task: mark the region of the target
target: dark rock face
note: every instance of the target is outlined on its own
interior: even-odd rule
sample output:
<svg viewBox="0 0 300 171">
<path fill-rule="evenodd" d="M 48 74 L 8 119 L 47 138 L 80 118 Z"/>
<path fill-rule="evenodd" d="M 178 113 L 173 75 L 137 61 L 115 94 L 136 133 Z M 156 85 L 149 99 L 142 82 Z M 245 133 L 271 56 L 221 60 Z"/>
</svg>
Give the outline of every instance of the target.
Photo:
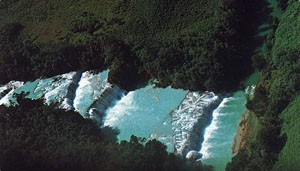
<svg viewBox="0 0 300 171">
<path fill-rule="evenodd" d="M 177 109 L 172 112 L 172 128 L 175 133 L 175 151 L 182 156 L 186 156 L 190 151 L 195 150 L 199 150 L 201 146 L 203 139 L 204 130 L 211 120 L 213 110 L 217 108 L 217 107 L 221 102 L 223 98 L 218 96 L 211 92 L 207 92 L 200 94 L 196 92 L 189 92 L 181 103 Z M 192 156 L 195 156 L 195 153 L 191 153 Z"/>
</svg>

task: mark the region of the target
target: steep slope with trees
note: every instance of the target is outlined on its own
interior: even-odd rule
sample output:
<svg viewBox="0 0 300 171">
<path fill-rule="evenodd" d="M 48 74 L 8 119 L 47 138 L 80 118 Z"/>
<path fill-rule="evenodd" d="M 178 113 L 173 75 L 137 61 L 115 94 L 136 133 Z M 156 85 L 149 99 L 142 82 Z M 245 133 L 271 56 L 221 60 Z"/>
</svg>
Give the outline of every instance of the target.
<svg viewBox="0 0 300 171">
<path fill-rule="evenodd" d="M 254 93 L 254 98 L 247 103 L 247 108 L 254 113 L 259 119 L 259 128 L 256 133 L 256 137 L 249 138 L 246 146 L 233 158 L 231 163 L 227 165 L 227 170 L 273 170 L 279 170 L 283 169 L 292 170 L 298 170 L 294 168 L 299 168 L 298 164 L 294 165 L 297 158 L 299 146 L 295 144 L 300 134 L 296 131 L 299 111 L 295 111 L 299 105 L 298 97 L 300 94 L 300 38 L 299 22 L 300 16 L 300 3 L 295 0 L 290 0 L 287 7 L 280 19 L 279 23 L 274 26 L 274 28 L 269 35 L 264 47 L 263 56 L 257 58 L 254 62 L 260 69 L 260 78 Z"/>
</svg>

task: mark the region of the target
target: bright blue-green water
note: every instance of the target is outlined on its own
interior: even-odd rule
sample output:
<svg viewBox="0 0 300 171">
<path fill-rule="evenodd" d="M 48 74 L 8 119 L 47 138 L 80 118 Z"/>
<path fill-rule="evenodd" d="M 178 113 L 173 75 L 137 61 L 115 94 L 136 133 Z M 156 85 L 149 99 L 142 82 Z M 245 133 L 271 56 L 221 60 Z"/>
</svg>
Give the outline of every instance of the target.
<svg viewBox="0 0 300 171">
<path fill-rule="evenodd" d="M 213 119 L 210 125 L 206 128 L 204 136 L 204 140 L 202 144 L 202 147 L 200 151 L 203 155 L 202 161 L 203 163 L 212 165 L 216 171 L 224 171 L 227 163 L 229 162 L 233 156 L 231 152 L 231 148 L 238 124 L 239 124 L 242 113 L 245 109 L 246 99 L 244 90 L 239 90 L 234 93 L 230 97 L 226 97 L 218 107 L 218 108 L 214 110 L 213 115 Z M 258 72 L 254 72 L 249 78 L 245 79 L 242 83 L 243 86 L 251 86 L 256 83 L 258 76 Z"/>
<path fill-rule="evenodd" d="M 27 97 L 29 98 L 36 99 L 40 97 L 41 96 L 41 92 L 35 93 L 34 91 L 36 88 L 40 80 L 41 79 L 38 79 L 32 82 L 27 82 L 24 84 L 25 85 L 15 90 L 16 93 L 18 94 L 23 92 L 28 93 Z"/>
<path fill-rule="evenodd" d="M 206 128 L 204 136 L 204 142 L 202 143 L 202 147 L 200 151 L 203 155 L 202 162 L 208 164 L 213 165 L 216 171 L 224 171 L 226 165 L 232 157 L 231 151 L 230 151 L 233 141 L 237 126 L 240 120 L 241 114 L 245 107 L 246 100 L 244 95 L 244 91 L 236 91 L 231 97 L 225 98 L 219 106 L 213 113 L 213 119 L 210 125 Z"/>
<path fill-rule="evenodd" d="M 167 145 L 169 151 L 172 151 L 173 147 L 173 132 L 171 128 L 171 118 L 169 114 L 172 110 L 176 108 L 184 97 L 187 92 L 183 90 L 176 90 L 169 87 L 164 89 L 160 88 L 155 88 L 155 89 L 150 86 L 130 92 L 119 101 L 116 104 L 116 105 L 107 110 L 106 114 L 106 118 L 104 120 L 104 126 L 110 126 L 118 128 L 120 130 L 120 134 L 118 136 L 118 140 L 129 140 L 131 135 L 135 135 L 139 137 L 151 138 L 155 138 L 163 142 Z"/>
<path fill-rule="evenodd" d="M 160 88 L 153 88 L 147 85 L 147 87 L 132 91 L 124 96 L 105 112 L 106 116 L 104 119 L 104 126 L 110 126 L 118 128 L 121 132 L 118 136 L 118 140 L 129 140 L 131 135 L 135 135 L 139 137 L 151 138 L 155 138 L 161 141 L 167 145 L 169 151 L 173 151 L 174 141 L 173 137 L 174 133 L 172 129 L 170 112 L 176 108 L 183 99 L 187 92 L 183 90 L 176 90 L 169 87 L 164 89 Z M 232 145 L 237 126 L 240 120 L 242 112 L 245 108 L 246 100 L 243 89 L 233 93 L 231 97 L 226 97 L 213 113 L 213 119 L 210 125 L 206 128 L 202 145 L 202 149 L 200 151 L 203 155 L 202 161 L 207 164 L 213 165 L 216 171 L 224 170 L 225 166 L 230 160 L 232 156 L 230 149 Z M 89 94 L 95 94 L 95 90 L 101 89 L 101 85 L 96 76 L 87 74 L 82 77 L 76 90 L 75 105 L 86 104 L 87 107 L 92 96 Z M 53 78 L 49 79 L 37 80 L 33 82 L 28 82 L 23 86 L 15 90 L 16 93 L 25 92 L 29 92 L 28 98 L 41 98 L 53 84 Z M 243 87 L 251 85 L 256 82 L 258 76 L 256 72 L 242 83 Z"/>
<path fill-rule="evenodd" d="M 23 92 L 27 94 L 26 98 L 34 99 L 38 99 L 43 98 L 48 105 L 54 102 L 57 102 L 61 104 L 65 102 L 62 101 L 68 98 L 65 104 L 67 104 L 81 114 L 84 115 L 92 103 L 99 97 L 103 90 L 103 86 L 106 85 L 106 79 L 108 75 L 108 70 L 99 73 L 96 74 L 88 71 L 81 74 L 79 73 L 72 72 L 61 75 L 58 75 L 50 78 L 42 79 L 38 79 L 32 82 L 27 82 L 22 86 L 14 90 L 14 93 L 19 94 Z M 14 102 L 16 101 L 11 95 L 8 99 Z M 74 88 L 70 89 L 69 88 L 71 84 Z"/>
</svg>

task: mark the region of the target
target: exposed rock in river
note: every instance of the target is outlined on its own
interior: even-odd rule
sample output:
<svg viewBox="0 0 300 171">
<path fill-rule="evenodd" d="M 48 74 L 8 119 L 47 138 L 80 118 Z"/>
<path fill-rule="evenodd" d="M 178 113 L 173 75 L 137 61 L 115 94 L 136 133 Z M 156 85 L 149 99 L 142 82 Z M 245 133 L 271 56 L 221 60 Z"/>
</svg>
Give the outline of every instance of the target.
<svg viewBox="0 0 300 171">
<path fill-rule="evenodd" d="M 203 136 L 204 130 L 211 120 L 213 110 L 217 108 L 217 107 L 221 102 L 223 98 L 218 96 L 211 92 L 207 92 L 200 94 L 196 92 L 189 92 L 178 107 L 178 108 L 171 113 L 172 117 L 172 128 L 175 133 L 175 151 L 179 154 L 183 156 L 187 155 L 189 151 L 194 150 L 199 150 L 203 140 Z"/>
</svg>

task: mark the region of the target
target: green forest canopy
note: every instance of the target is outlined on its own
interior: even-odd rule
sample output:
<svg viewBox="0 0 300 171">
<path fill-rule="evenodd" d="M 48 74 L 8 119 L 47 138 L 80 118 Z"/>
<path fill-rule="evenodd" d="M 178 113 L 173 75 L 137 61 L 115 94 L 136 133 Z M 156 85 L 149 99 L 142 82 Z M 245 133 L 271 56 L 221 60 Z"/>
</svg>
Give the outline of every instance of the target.
<svg viewBox="0 0 300 171">
<path fill-rule="evenodd" d="M 1 38 L 0 45 L 9 50 L 0 55 L 0 65 L 2 78 L 0 82 L 3 83 L 13 79 L 29 80 L 40 76 L 45 77 L 73 70 L 85 70 L 110 68 L 110 82 L 115 83 L 125 89 L 132 89 L 150 79 L 157 79 L 162 87 L 171 85 L 175 88 L 181 88 L 193 90 L 229 90 L 237 86 L 238 82 L 248 74 L 251 69 L 250 55 L 251 49 L 245 43 L 249 41 L 252 30 L 247 23 L 251 17 L 246 18 L 246 13 L 253 9 L 247 5 L 237 0 L 193 0 L 189 1 L 181 0 L 172 1 L 166 0 L 117 0 L 109 1 L 101 0 L 89 1 L 79 0 L 75 1 L 59 0 L 50 1 L 44 0 L 11 0 L 0 2 L 0 11 L 2 23 L 1 32 L 5 32 L 8 27 L 17 26 L 17 30 Z M 28 75 L 20 75 L 20 67 Z M 21 57 L 26 64 L 18 62 Z"/>
<path fill-rule="evenodd" d="M 237 156 L 233 157 L 232 162 L 227 166 L 227 170 L 235 171 L 238 168 L 244 170 L 280 170 L 284 169 L 293 171 L 299 169 L 296 163 L 299 147 L 298 142 L 300 135 L 296 123 L 299 119 L 299 109 L 297 112 L 297 107 L 299 107 L 300 83 L 300 34 L 299 30 L 300 26 L 300 3 L 296 0 L 291 0 L 286 4 L 280 4 L 280 7 L 288 6 L 284 10 L 279 22 L 269 34 L 264 46 L 263 54 L 253 62 L 260 65 L 260 77 L 254 92 L 254 98 L 247 102 L 247 108 L 255 113 L 256 116 L 259 117 L 259 129 L 257 133 L 257 137 L 247 140 L 248 144 Z"/>
</svg>

